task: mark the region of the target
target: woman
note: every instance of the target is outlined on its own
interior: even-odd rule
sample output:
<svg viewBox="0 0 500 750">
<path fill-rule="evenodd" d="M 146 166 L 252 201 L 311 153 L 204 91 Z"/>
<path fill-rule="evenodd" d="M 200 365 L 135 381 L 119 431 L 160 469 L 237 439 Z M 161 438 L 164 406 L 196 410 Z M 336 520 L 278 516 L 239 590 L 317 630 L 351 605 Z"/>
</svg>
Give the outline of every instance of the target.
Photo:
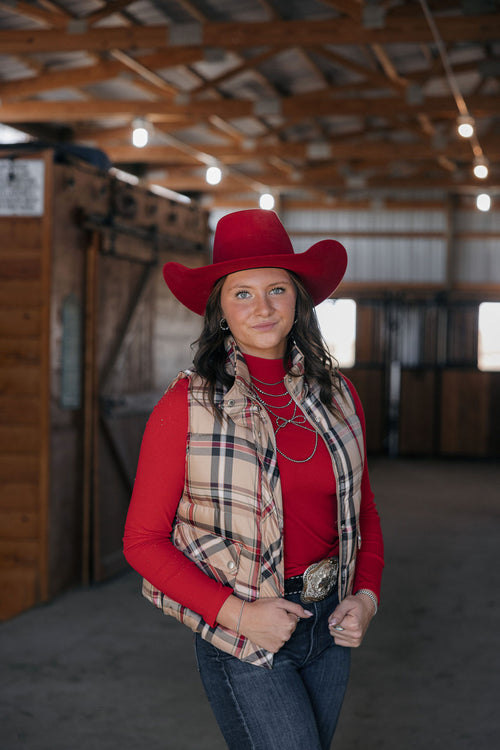
<svg viewBox="0 0 500 750">
<path fill-rule="evenodd" d="M 326 750 L 331 744 L 348 679 L 350 648 L 359 646 L 378 605 L 383 559 L 382 538 L 365 459 L 364 416 L 354 387 L 335 370 L 322 342 L 313 307 L 329 296 L 341 281 L 347 264 L 345 249 L 334 240 L 319 241 L 305 253 L 294 254 L 289 237 L 275 213 L 258 209 L 231 213 L 218 222 L 214 240 L 214 263 L 194 270 L 177 263 L 166 263 L 163 276 L 173 293 L 188 309 L 205 316 L 192 371 L 181 372 L 155 409 L 146 428 L 125 533 L 125 556 L 145 579 L 142 592 L 162 610 L 190 626 L 196 633 L 196 654 L 203 684 L 229 749 Z"/>
</svg>

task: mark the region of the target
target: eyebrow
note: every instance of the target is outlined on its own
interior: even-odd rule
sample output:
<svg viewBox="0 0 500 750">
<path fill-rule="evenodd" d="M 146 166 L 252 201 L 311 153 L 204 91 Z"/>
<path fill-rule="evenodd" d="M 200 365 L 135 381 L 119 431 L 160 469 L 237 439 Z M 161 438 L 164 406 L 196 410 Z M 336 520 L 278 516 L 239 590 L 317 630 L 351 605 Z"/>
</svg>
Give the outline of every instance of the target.
<svg viewBox="0 0 500 750">
<path fill-rule="evenodd" d="M 254 287 L 250 284 L 246 283 L 233 283 L 228 286 L 228 290 L 241 289 L 251 289 Z M 283 277 L 284 278 L 274 281 L 270 282 L 266 287 L 273 287 L 279 285 L 291 285 L 292 282 L 290 280 Z"/>
</svg>

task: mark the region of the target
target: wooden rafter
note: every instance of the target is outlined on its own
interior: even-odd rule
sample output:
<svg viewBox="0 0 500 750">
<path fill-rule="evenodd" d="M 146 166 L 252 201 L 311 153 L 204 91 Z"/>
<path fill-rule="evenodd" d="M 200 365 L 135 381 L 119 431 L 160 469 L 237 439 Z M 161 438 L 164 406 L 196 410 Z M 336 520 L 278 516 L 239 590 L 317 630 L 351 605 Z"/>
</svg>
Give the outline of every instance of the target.
<svg viewBox="0 0 500 750">
<path fill-rule="evenodd" d="M 63 14 L 46 10 L 36 5 L 25 2 L 7 3 L 9 2 L 0 2 L 0 8 L 9 12 L 40 23 L 49 28 L 61 29 L 65 27 L 67 22 L 67 18 Z"/>
<path fill-rule="evenodd" d="M 218 47 L 223 39 L 225 49 L 237 50 L 255 46 L 255 41 L 259 40 L 259 46 L 289 47 L 291 38 L 297 46 L 315 47 L 331 44 L 333 38 L 336 44 L 372 44 L 432 42 L 432 36 L 425 19 L 415 18 L 410 26 L 405 19 L 389 19 L 383 29 L 371 29 L 357 27 L 350 19 L 341 18 L 332 20 L 297 20 L 266 22 L 208 22 L 200 26 L 200 37 L 193 46 Z M 62 34 L 57 30 L 18 30 L 0 31 L 0 54 L 18 54 L 59 51 L 64 52 L 83 50 L 98 52 L 113 49 L 163 48 L 176 43 L 168 26 L 134 26 L 130 27 L 118 27 L 94 28 L 90 31 Z M 500 14 L 486 14 L 469 17 L 447 17 L 440 20 L 439 29 L 444 41 L 452 42 L 459 38 L 474 41 L 487 41 L 500 36 Z M 182 48 L 190 45 L 178 45 Z"/>
<path fill-rule="evenodd" d="M 7 102 L 0 107 L 0 118 L 4 123 L 57 121 L 66 122 L 82 121 L 115 115 L 136 116 L 148 116 L 153 120 L 170 122 L 188 117 L 193 117 L 193 125 L 199 118 L 204 119 L 215 112 L 225 119 L 253 117 L 258 109 L 258 102 L 241 99 L 225 99 L 216 103 L 212 100 L 197 100 L 184 104 L 163 101 L 125 100 L 96 100 L 91 102 L 59 101 L 35 101 Z M 380 97 L 372 99 L 330 97 L 321 92 L 281 98 L 281 115 L 287 118 L 306 118 L 312 115 L 319 116 L 350 115 L 363 117 L 368 116 L 403 116 L 415 118 L 422 109 L 421 105 L 408 103 L 396 97 Z M 456 118 L 456 108 L 450 97 L 428 97 L 425 102 L 426 113 L 443 118 Z M 478 118 L 498 115 L 498 97 L 477 95 L 468 99 L 470 109 Z"/>
<path fill-rule="evenodd" d="M 99 10 L 84 17 L 85 22 L 89 27 L 94 25 L 106 18 L 125 9 L 128 6 L 132 4 L 133 0 L 115 0 L 109 3 L 103 2 L 103 7 Z"/>
<path fill-rule="evenodd" d="M 266 161 L 273 157 L 301 162 L 314 162 L 313 150 L 306 143 L 279 143 L 270 145 L 256 144 L 250 151 L 242 147 L 237 147 L 233 144 L 224 146 L 199 144 L 198 149 L 209 150 L 211 157 L 224 164 L 231 165 L 247 161 L 250 154 L 253 161 L 259 160 Z M 339 161 L 357 161 L 387 162 L 392 160 L 395 144 L 389 140 L 372 142 L 348 143 L 338 143 L 335 139 L 323 144 L 326 154 L 323 158 Z M 462 143 L 452 145 L 437 151 L 429 145 L 422 143 L 397 144 L 398 160 L 411 161 L 431 160 L 441 155 L 447 158 L 467 159 L 470 153 L 469 145 Z M 171 145 L 145 146 L 140 155 L 151 164 L 168 164 L 179 160 L 179 149 Z M 108 155 L 116 162 L 131 162 L 138 151 L 131 145 L 117 145 L 107 148 Z M 492 144 L 488 150 L 492 159 L 500 159 L 500 145 Z M 180 162 L 187 164 L 193 163 L 193 155 L 196 151 L 196 146 L 190 146 L 189 157 Z M 207 162 L 194 156 L 194 161 Z"/>
</svg>

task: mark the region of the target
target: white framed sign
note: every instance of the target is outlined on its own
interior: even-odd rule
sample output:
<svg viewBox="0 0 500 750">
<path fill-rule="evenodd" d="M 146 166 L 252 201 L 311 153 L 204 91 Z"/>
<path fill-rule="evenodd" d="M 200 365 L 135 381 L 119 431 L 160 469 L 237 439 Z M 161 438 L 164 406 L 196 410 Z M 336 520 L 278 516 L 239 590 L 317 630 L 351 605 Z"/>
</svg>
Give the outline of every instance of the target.
<svg viewBox="0 0 500 750">
<path fill-rule="evenodd" d="M 0 158 L 0 216 L 42 216 L 44 211 L 44 190 L 45 162 L 40 159 Z"/>
</svg>

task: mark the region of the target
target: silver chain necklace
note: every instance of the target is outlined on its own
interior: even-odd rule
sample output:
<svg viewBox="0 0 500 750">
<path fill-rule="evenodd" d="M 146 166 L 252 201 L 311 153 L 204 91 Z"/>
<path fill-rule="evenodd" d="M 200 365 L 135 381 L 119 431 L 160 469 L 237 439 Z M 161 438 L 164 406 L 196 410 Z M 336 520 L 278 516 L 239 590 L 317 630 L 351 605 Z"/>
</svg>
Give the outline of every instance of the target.
<svg viewBox="0 0 500 750">
<path fill-rule="evenodd" d="M 265 407 L 266 411 L 274 417 L 276 421 L 275 437 L 277 441 L 277 436 L 280 430 L 291 424 L 301 429 L 315 433 L 315 443 L 312 451 L 310 455 L 304 459 L 294 459 L 284 453 L 276 446 L 277 452 L 286 459 L 294 463 L 304 463 L 309 461 L 315 454 L 318 443 L 318 432 L 312 428 L 306 425 L 307 421 L 303 415 L 297 415 L 298 406 L 295 402 L 292 417 L 288 419 L 274 413 L 267 403 L 266 403 L 256 391 L 255 395 L 258 401 Z M 286 406 L 290 405 L 292 398 L 290 398 L 290 402 Z M 275 409 L 285 407 L 272 407 Z"/>
<path fill-rule="evenodd" d="M 252 375 L 251 378 L 254 381 L 256 381 L 264 385 L 268 386 L 272 386 L 281 384 L 283 382 L 284 378 L 282 378 L 278 381 L 274 383 L 270 383 L 261 380 Z"/>
<path fill-rule="evenodd" d="M 254 389 L 263 395 L 268 397 L 275 398 L 284 397 L 289 396 L 289 400 L 286 404 L 279 406 L 275 406 L 272 408 L 282 409 L 287 407 L 292 404 L 293 399 L 290 395 L 286 389 L 283 393 L 275 394 L 267 393 L 254 384 L 253 385 Z"/>
</svg>

